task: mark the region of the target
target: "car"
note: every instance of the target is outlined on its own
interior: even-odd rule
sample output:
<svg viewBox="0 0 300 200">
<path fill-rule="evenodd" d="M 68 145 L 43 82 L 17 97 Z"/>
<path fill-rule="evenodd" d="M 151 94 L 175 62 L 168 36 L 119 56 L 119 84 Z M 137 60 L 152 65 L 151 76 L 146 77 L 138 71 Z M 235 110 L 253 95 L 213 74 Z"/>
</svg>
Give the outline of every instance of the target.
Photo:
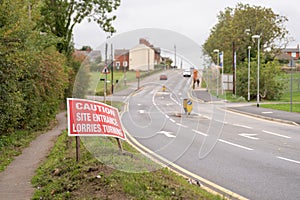
<svg viewBox="0 0 300 200">
<path fill-rule="evenodd" d="M 165 74 L 161 74 L 159 78 L 161 80 L 167 80 L 167 76 Z"/>
<path fill-rule="evenodd" d="M 192 72 L 188 69 L 187 69 L 183 71 L 183 77 L 191 77 Z"/>
</svg>

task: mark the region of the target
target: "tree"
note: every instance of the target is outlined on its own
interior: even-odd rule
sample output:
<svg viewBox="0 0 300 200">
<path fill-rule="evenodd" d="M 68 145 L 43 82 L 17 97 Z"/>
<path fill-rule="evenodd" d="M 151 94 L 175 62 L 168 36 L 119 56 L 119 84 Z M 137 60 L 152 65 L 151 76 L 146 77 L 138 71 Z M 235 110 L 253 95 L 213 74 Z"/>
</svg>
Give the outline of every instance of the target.
<svg viewBox="0 0 300 200">
<path fill-rule="evenodd" d="M 248 4 L 243 4 L 239 3 L 235 8 L 226 8 L 223 12 L 221 11 L 218 16 L 218 22 L 211 30 L 211 32 L 208 38 L 203 45 L 203 47 L 207 54 L 211 56 L 216 64 L 216 57 L 212 50 L 217 49 L 224 52 L 224 56 L 225 72 L 230 72 L 232 69 L 232 56 L 233 44 L 237 53 L 237 64 L 243 62 L 247 57 L 247 47 L 253 44 L 251 37 L 253 35 L 261 35 L 261 51 L 263 52 L 267 49 L 271 52 L 275 52 L 277 46 L 282 44 L 280 42 L 285 42 L 285 38 L 288 33 L 284 25 L 288 18 L 279 15 L 273 12 L 272 9 L 259 6 L 251 6 Z M 256 49 L 252 48 L 251 55 L 255 56 L 257 54 Z"/>
<path fill-rule="evenodd" d="M 279 100 L 283 93 L 285 85 L 285 80 L 280 78 L 283 73 L 278 62 L 279 61 L 269 61 L 267 62 L 263 60 L 260 69 L 260 98 L 268 100 Z M 241 67 L 237 72 L 237 93 L 242 96 L 247 97 L 248 89 L 248 68 L 246 67 Z M 257 90 L 257 60 L 253 59 L 251 62 L 250 91 L 251 97 L 250 95 L 251 100 L 256 98 Z M 247 62 L 241 63 L 245 66 L 248 66 Z"/>
<path fill-rule="evenodd" d="M 39 11 L 39 1 L 30 1 L 34 7 L 29 4 L 24 5 L 24 1 L 20 0 L 15 0 L 13 5 L 9 0 L 0 1 L 0 101 L 0 134 L 6 134 L 10 133 L 16 129 L 40 129 L 48 125 L 51 120 L 53 120 L 63 96 L 67 85 L 66 60 L 65 56 L 57 51 L 52 45 L 54 41 L 46 35 L 40 34 L 41 30 L 36 27 L 40 18 Z"/>
<path fill-rule="evenodd" d="M 75 25 L 81 22 L 85 19 L 89 21 L 93 20 L 105 31 L 110 33 L 114 33 L 116 31 L 112 25 L 112 21 L 116 19 L 116 16 L 110 14 L 112 11 L 117 9 L 120 4 L 120 0 L 68 0 L 70 1 L 62 0 L 45 0 L 44 7 L 40 10 L 44 18 L 41 24 L 44 32 L 51 33 L 62 39 L 57 45 L 59 52 L 63 52 L 70 57 L 72 50 L 72 36 L 73 30 Z"/>
</svg>

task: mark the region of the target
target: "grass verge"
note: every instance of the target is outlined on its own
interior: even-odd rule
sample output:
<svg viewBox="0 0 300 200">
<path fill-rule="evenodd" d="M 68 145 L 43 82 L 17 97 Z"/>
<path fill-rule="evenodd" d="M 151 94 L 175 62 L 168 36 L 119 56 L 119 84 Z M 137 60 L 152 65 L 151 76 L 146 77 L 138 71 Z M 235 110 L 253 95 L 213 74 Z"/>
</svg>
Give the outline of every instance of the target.
<svg viewBox="0 0 300 200">
<path fill-rule="evenodd" d="M 188 183 L 186 179 L 177 175 L 165 167 L 153 172 L 137 173 L 129 173 L 115 170 L 105 165 L 94 158 L 85 148 L 81 147 L 81 158 L 79 162 L 75 162 L 75 138 L 67 136 L 67 132 L 63 132 L 57 141 L 46 162 L 39 167 L 36 174 L 32 180 L 34 187 L 37 188 L 32 199 L 210 199 L 222 199 L 221 197 L 210 194 L 195 185 Z M 132 148 L 125 143 L 124 148 Z"/>
<path fill-rule="evenodd" d="M 260 107 L 273 109 L 286 111 L 290 112 L 291 110 L 291 105 L 288 103 L 284 103 L 286 104 L 261 104 Z M 300 113 L 300 104 L 298 103 L 293 103 L 292 106 L 292 112 L 295 112 Z"/>
</svg>

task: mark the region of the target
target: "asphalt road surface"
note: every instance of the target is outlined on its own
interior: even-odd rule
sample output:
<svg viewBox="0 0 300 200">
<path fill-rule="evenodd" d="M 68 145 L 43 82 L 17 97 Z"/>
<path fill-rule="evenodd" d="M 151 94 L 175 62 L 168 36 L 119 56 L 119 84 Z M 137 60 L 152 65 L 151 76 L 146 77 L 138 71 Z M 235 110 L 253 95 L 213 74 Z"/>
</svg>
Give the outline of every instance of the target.
<svg viewBox="0 0 300 200">
<path fill-rule="evenodd" d="M 298 126 L 255 118 L 228 111 L 224 102 L 220 101 L 213 103 L 193 100 L 193 110 L 190 114 L 186 114 L 183 108 L 183 99 L 190 98 L 191 88 L 191 78 L 184 78 L 179 70 L 167 72 L 168 80 L 164 81 L 150 80 L 141 83 L 142 87 L 127 99 L 128 108 L 122 117 L 122 122 L 126 130 L 140 143 L 158 155 L 168 160 L 170 165 L 173 163 L 199 176 L 246 198 L 263 200 L 276 199 L 300 199 L 300 130 Z M 163 85 L 167 87 L 166 91 L 161 90 Z"/>
</svg>

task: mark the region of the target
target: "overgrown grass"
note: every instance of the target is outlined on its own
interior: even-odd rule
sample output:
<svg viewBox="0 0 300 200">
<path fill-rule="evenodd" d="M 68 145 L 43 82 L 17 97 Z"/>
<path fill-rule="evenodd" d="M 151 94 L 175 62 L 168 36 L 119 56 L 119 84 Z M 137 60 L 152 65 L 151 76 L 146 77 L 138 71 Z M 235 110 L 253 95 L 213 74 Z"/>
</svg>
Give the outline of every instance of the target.
<svg viewBox="0 0 300 200">
<path fill-rule="evenodd" d="M 75 160 L 75 142 L 73 137 L 68 137 L 65 131 L 58 139 L 46 162 L 40 167 L 32 181 L 36 190 L 32 199 L 122 199 L 222 199 L 221 197 L 210 194 L 195 185 L 189 184 L 186 179 L 177 175 L 168 169 L 164 168 L 153 172 L 137 173 L 129 173 L 115 170 L 103 164 L 94 158 L 85 148 L 81 147 L 81 157 L 78 163 Z M 124 143 L 124 147 L 126 150 L 128 145 Z"/>
</svg>

